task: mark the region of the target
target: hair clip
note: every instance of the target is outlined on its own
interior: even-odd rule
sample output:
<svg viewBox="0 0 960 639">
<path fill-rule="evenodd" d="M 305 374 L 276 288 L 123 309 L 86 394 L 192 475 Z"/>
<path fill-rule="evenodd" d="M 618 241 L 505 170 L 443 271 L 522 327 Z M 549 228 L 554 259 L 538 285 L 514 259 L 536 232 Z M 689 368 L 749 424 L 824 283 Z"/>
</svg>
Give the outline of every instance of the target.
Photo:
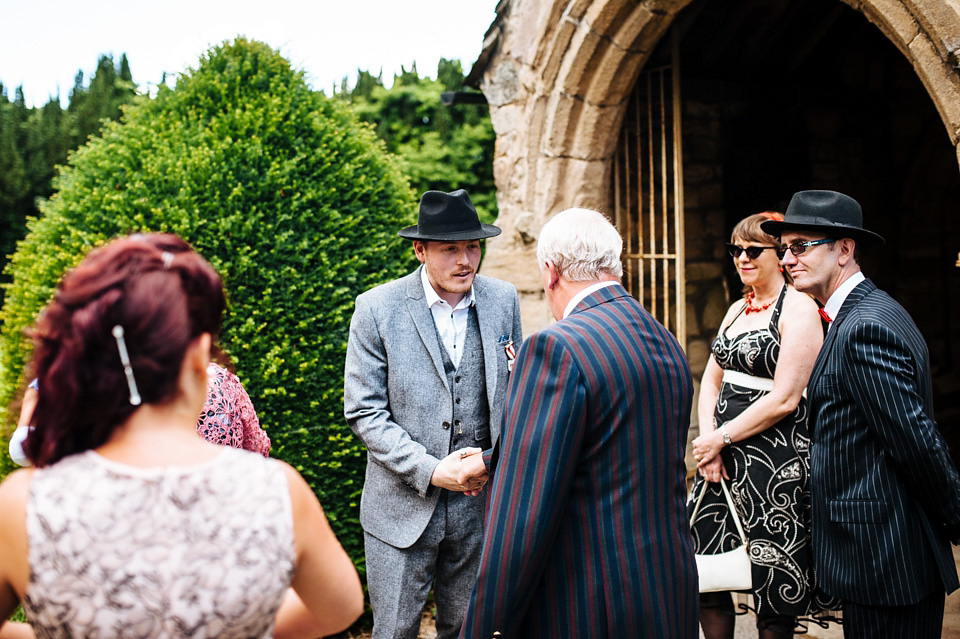
<svg viewBox="0 0 960 639">
<path fill-rule="evenodd" d="M 161 256 L 162 258 L 164 269 L 167 270 L 170 268 L 174 255 L 168 251 L 164 251 Z"/>
<path fill-rule="evenodd" d="M 124 330 L 121 325 L 117 325 L 112 328 L 112 333 L 116 340 L 121 362 L 123 366 L 130 393 L 130 404 L 135 405 L 140 405 L 142 400 L 137 388 L 124 337 Z"/>
</svg>

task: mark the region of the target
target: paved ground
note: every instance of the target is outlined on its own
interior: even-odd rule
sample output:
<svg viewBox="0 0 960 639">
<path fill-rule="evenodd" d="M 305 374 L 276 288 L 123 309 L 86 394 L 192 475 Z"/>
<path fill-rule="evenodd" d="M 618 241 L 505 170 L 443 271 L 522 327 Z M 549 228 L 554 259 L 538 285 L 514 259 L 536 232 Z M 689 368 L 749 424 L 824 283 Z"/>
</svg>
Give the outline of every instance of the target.
<svg viewBox="0 0 960 639">
<path fill-rule="evenodd" d="M 960 590 L 947 597 L 945 609 L 944 624 L 942 639 L 960 639 Z M 808 629 L 808 633 L 797 636 L 804 639 L 842 639 L 842 629 L 836 624 L 830 624 L 829 628 L 824 629 L 812 624 Z M 755 617 L 751 612 L 737 619 L 735 639 L 755 639 L 757 635 Z M 436 639 L 436 632 L 431 615 L 425 613 L 418 639 Z M 356 634 L 346 633 L 341 635 L 342 639 L 369 639 L 370 635 L 366 633 Z M 960 567 L 960 547 L 954 547 L 954 557 Z M 630 634 L 624 634 L 625 639 Z"/>
</svg>

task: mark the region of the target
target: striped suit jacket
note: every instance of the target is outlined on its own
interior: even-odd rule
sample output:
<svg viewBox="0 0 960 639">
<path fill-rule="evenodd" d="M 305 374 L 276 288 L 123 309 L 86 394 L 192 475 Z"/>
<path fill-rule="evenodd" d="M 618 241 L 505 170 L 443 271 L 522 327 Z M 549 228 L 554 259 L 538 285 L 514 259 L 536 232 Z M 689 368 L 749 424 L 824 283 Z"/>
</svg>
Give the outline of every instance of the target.
<svg viewBox="0 0 960 639">
<path fill-rule="evenodd" d="M 620 286 L 615 284 L 588 295 L 567 318 L 523 341 L 508 387 L 505 420 L 489 498 L 481 565 L 461 637 L 488 639 L 498 630 L 508 639 L 618 637 L 697 638 L 698 586 L 691 537 L 685 511 L 685 476 L 684 455 L 692 396 L 691 375 L 679 343 Z"/>
<path fill-rule="evenodd" d="M 924 340 L 906 310 L 867 279 L 849 294 L 828 332 L 808 384 L 808 407 L 810 411 L 812 538 L 816 574 L 823 591 L 860 605 L 888 606 L 913 604 L 936 590 L 954 591 L 959 583 L 949 542 L 960 537 L 960 479 L 934 420 L 928 354 Z"/>
</svg>

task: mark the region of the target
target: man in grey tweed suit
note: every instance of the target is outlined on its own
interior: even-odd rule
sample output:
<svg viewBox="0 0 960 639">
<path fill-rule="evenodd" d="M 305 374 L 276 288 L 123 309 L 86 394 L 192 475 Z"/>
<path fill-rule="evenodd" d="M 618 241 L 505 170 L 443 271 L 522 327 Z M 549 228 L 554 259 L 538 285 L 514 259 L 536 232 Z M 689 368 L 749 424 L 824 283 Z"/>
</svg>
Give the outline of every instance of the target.
<svg viewBox="0 0 960 639">
<path fill-rule="evenodd" d="M 857 248 L 884 242 L 880 236 L 862 228 L 862 212 L 856 200 L 834 191 L 803 191 L 794 195 L 782 220 L 762 223 L 763 230 L 781 237 L 782 264 L 789 269 L 797 289 L 813 295 L 824 307 L 821 313 L 830 326 L 808 384 L 812 533 L 815 573 L 823 591 L 842 600 L 845 638 L 885 637 L 918 639 L 941 637 L 945 595 L 959 586 L 950 543 L 960 538 L 960 478 L 934 420 L 928 350 L 921 334 L 906 311 L 860 272 Z"/>
<path fill-rule="evenodd" d="M 432 585 L 437 609 L 437 636 L 442 639 L 458 637 L 477 571 L 481 547 L 485 499 L 464 493 L 479 491 L 485 477 L 463 486 L 457 482 L 462 457 L 489 449 L 499 435 L 509 369 L 522 337 L 517 292 L 509 283 L 475 274 L 482 254 L 480 240 L 500 234 L 498 227 L 482 224 L 465 190 L 450 192 L 428 191 L 421 197 L 418 225 L 401 230 L 400 235 L 411 240 L 421 266 L 411 274 L 361 294 L 356 301 L 347 350 L 344 387 L 346 421 L 369 450 L 360 513 L 364 533 L 368 588 L 374 617 L 373 638 L 417 638 L 422 611 Z"/>
</svg>

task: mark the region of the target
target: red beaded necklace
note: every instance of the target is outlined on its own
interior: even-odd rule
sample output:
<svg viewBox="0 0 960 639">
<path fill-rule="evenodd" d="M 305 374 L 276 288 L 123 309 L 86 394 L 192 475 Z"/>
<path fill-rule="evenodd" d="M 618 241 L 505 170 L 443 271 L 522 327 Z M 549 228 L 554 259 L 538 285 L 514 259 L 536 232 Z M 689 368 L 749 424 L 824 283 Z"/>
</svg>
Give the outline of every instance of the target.
<svg viewBox="0 0 960 639">
<path fill-rule="evenodd" d="M 771 306 L 775 302 L 777 298 L 774 298 L 765 304 L 756 306 L 752 303 L 756 296 L 754 291 L 750 291 L 746 297 L 746 305 L 745 312 L 746 314 L 762 312 Z"/>
</svg>

